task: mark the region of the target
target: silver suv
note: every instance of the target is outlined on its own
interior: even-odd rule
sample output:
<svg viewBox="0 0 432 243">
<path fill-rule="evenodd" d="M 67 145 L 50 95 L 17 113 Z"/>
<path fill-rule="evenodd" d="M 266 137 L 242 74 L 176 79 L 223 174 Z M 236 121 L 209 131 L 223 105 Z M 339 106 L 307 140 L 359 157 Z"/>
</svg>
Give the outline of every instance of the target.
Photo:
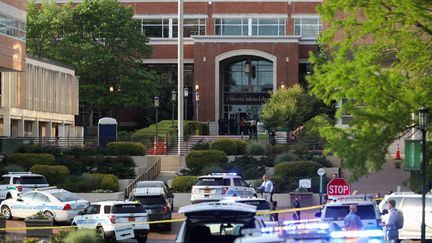
<svg viewBox="0 0 432 243">
<path fill-rule="evenodd" d="M 50 186 L 47 181 L 43 175 L 36 174 L 32 174 L 32 172 L 10 172 L 2 176 L 0 183 L 0 200 L 12 198 L 18 198 L 18 195 L 25 192 L 30 191 L 36 188 L 42 188 Z"/>
<path fill-rule="evenodd" d="M 380 202 L 379 207 L 380 212 L 383 213 L 383 217 L 387 217 L 387 214 L 385 214 L 385 210 L 388 210 L 387 206 L 386 201 L 391 199 L 395 200 L 396 204 L 396 209 L 401 210 L 404 216 L 404 223 L 403 228 L 399 230 L 399 239 L 420 239 L 421 233 L 421 228 L 420 228 L 422 216 L 422 194 L 415 194 L 411 192 L 396 192 L 385 196 L 383 201 Z M 432 194 L 428 193 L 426 196 L 425 214 L 426 230 L 426 239 L 432 239 Z"/>
</svg>

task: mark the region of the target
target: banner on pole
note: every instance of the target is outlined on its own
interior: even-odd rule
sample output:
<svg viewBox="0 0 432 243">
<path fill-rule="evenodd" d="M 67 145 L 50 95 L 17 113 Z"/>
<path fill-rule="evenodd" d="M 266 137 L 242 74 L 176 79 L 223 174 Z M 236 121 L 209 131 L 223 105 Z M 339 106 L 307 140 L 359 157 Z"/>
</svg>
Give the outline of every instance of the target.
<svg viewBox="0 0 432 243">
<path fill-rule="evenodd" d="M 411 171 L 418 171 L 420 170 L 421 160 L 421 140 L 405 140 L 405 155 L 404 166 L 404 170 Z"/>
</svg>

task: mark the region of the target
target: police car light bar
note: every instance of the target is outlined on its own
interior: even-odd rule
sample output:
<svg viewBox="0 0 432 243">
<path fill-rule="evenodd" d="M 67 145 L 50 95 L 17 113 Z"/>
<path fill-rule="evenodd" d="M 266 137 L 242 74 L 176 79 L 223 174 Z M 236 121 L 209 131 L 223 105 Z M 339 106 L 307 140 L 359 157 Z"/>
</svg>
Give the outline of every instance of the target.
<svg viewBox="0 0 432 243">
<path fill-rule="evenodd" d="M 315 223 L 320 221 L 320 219 L 304 219 L 302 220 L 293 220 L 283 221 L 283 225 L 295 224 L 304 223 Z"/>
<path fill-rule="evenodd" d="M 383 237 L 384 235 L 383 231 L 381 230 L 362 230 L 358 231 L 334 231 L 330 233 L 330 237 L 335 239 L 348 238 L 360 238 L 379 237 Z"/>
<path fill-rule="evenodd" d="M 365 195 L 361 195 L 343 196 L 331 196 L 327 199 L 334 201 L 340 201 L 357 200 L 362 201 L 369 200 L 373 199 L 373 195 L 371 194 L 363 194 Z"/>
<path fill-rule="evenodd" d="M 33 173 L 31 172 L 8 172 L 8 174 L 24 174 L 29 175 Z"/>
<path fill-rule="evenodd" d="M 225 175 L 232 176 L 236 176 L 239 174 L 235 173 L 212 173 L 213 176 L 227 176 Z"/>
<path fill-rule="evenodd" d="M 308 230 L 326 230 L 330 227 L 328 223 L 303 223 L 299 224 L 294 224 L 281 226 L 271 227 L 263 227 L 261 230 L 262 233 L 268 233 L 285 231 L 289 231 Z"/>
</svg>

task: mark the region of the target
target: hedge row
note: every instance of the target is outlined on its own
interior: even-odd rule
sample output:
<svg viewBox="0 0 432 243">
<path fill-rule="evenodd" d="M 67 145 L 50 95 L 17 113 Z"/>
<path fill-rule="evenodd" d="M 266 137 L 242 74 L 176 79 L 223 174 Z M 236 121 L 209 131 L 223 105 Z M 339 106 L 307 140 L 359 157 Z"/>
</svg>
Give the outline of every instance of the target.
<svg viewBox="0 0 432 243">
<path fill-rule="evenodd" d="M 55 158 L 53 155 L 49 154 L 26 153 L 25 153 L 13 153 L 7 160 L 8 164 L 12 164 L 20 166 L 25 170 L 27 171 L 28 170 L 34 165 L 40 164 L 45 165 L 51 165 L 55 164 Z"/>
<path fill-rule="evenodd" d="M 173 178 L 172 184 L 172 188 L 174 192 L 190 192 L 193 185 L 197 179 L 197 176 L 177 176 Z"/>
<path fill-rule="evenodd" d="M 131 135 L 131 139 L 135 141 L 139 141 L 147 144 L 152 143 L 153 139 L 156 134 L 156 124 L 151 124 L 150 126 L 136 131 Z M 158 136 L 160 139 L 164 139 L 168 137 L 177 133 L 177 121 L 167 120 L 163 120 L 158 123 Z M 185 136 L 193 134 L 197 131 L 202 135 L 209 135 L 209 130 L 208 123 L 204 123 L 193 121 L 184 121 L 184 132 Z"/>
<path fill-rule="evenodd" d="M 312 178 L 317 177 L 316 171 L 321 167 L 321 164 L 313 161 L 293 161 L 289 162 L 281 162 L 276 165 L 274 171 L 274 177 L 273 179 L 277 187 L 277 191 L 293 191 L 298 188 L 298 183 L 299 179 Z"/>
<path fill-rule="evenodd" d="M 202 170 L 206 167 L 211 166 L 222 166 L 228 162 L 228 158 L 224 152 L 216 150 L 197 150 L 195 151 L 191 151 L 186 157 L 186 163 L 187 167 L 191 170 L 191 175 L 196 175 L 201 174 Z"/>
<path fill-rule="evenodd" d="M 135 142 L 125 142 L 119 141 L 121 142 L 111 142 L 107 144 L 107 152 L 112 155 L 117 155 L 117 156 L 121 155 L 136 156 L 141 156 L 145 155 L 145 147 L 143 144 Z"/>
<path fill-rule="evenodd" d="M 244 154 L 246 150 L 247 144 L 245 141 L 234 139 L 220 139 L 213 141 L 210 145 L 210 149 L 215 150 L 223 151 L 226 155 L 237 155 Z"/>
<path fill-rule="evenodd" d="M 30 170 L 33 173 L 44 175 L 50 185 L 56 185 L 64 181 L 64 177 L 65 178 L 70 175 L 69 174 L 69 170 L 66 166 L 60 165 L 56 165 L 52 166 L 48 165 L 33 165 Z"/>
<path fill-rule="evenodd" d="M 85 174 L 78 176 L 79 175 L 74 175 L 66 177 L 64 181 L 60 187 L 73 192 L 91 192 L 99 189 L 112 191 L 117 192 L 119 188 L 119 182 L 117 177 L 111 174 Z"/>
</svg>

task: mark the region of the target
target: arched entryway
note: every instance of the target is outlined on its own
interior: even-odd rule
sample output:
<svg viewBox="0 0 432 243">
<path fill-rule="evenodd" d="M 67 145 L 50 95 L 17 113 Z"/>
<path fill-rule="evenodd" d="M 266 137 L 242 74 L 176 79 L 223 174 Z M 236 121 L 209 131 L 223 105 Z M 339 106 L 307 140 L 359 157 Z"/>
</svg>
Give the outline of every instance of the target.
<svg viewBox="0 0 432 243">
<path fill-rule="evenodd" d="M 250 50 L 246 50 L 242 52 L 236 51 L 236 55 L 226 56 L 218 61 L 216 92 L 217 100 L 216 110 L 219 124 L 219 134 L 226 134 L 237 135 L 242 133 L 247 135 L 252 132 L 256 123 L 259 119 L 262 103 L 266 101 L 269 97 L 271 92 L 275 89 L 276 83 L 276 58 L 266 53 Z"/>
</svg>

